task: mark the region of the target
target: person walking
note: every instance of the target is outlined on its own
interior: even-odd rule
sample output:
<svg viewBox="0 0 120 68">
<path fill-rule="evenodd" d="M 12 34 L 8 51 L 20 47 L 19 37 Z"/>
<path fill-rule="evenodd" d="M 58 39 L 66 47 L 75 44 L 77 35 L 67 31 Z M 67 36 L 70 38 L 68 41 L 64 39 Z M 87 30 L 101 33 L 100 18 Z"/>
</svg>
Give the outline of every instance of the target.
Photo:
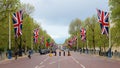
<svg viewBox="0 0 120 68">
<path fill-rule="evenodd" d="M 31 59 L 32 50 L 30 49 L 28 52 L 28 58 Z"/>
<path fill-rule="evenodd" d="M 15 54 L 15 60 L 17 60 L 18 51 L 16 51 Z"/>
</svg>

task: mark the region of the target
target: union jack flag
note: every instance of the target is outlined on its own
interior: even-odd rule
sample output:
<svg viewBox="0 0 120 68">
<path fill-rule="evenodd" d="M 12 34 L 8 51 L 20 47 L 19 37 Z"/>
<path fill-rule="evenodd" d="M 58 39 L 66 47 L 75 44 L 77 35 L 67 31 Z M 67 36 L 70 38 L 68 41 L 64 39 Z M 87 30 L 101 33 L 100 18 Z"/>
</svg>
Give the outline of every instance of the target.
<svg viewBox="0 0 120 68">
<path fill-rule="evenodd" d="M 73 43 L 72 39 L 71 38 L 68 42 L 68 44 L 71 48 L 73 44 Z"/>
<path fill-rule="evenodd" d="M 23 16 L 23 11 L 21 10 L 15 13 L 13 13 L 13 19 L 12 17 L 13 21 L 14 29 L 15 33 L 15 37 L 17 37 L 21 35 L 22 35 L 22 28 Z"/>
<path fill-rule="evenodd" d="M 72 43 L 75 44 L 77 40 L 77 36 L 74 36 L 72 39 Z"/>
<path fill-rule="evenodd" d="M 50 42 L 50 46 L 53 47 L 54 45 L 54 43 L 52 42 Z"/>
<path fill-rule="evenodd" d="M 86 31 L 83 27 L 80 31 L 81 35 L 81 40 L 84 41 L 86 40 Z"/>
<path fill-rule="evenodd" d="M 41 44 L 44 44 L 44 36 L 42 36 L 41 39 L 40 43 L 41 41 Z"/>
<path fill-rule="evenodd" d="M 77 36 L 73 36 L 68 42 L 68 45 L 71 47 L 73 47 L 71 46 L 75 44 L 77 40 Z"/>
<path fill-rule="evenodd" d="M 34 32 L 34 40 L 33 38 L 35 44 L 36 43 L 38 42 L 39 33 L 39 29 L 35 29 Z"/>
<path fill-rule="evenodd" d="M 109 30 L 108 31 L 109 23 L 109 13 L 107 12 L 102 11 L 98 9 L 97 8 L 98 21 L 100 23 L 101 31 L 102 29 L 102 34 L 107 34 L 108 36 L 108 32 Z"/>
</svg>

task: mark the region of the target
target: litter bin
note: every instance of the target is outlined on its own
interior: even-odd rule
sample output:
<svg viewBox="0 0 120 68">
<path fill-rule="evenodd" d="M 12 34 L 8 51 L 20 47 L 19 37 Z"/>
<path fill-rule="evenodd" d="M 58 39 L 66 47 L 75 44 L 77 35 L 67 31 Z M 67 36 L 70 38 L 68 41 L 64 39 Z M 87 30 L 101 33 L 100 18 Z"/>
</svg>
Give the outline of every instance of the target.
<svg viewBox="0 0 120 68">
<path fill-rule="evenodd" d="M 10 50 L 8 50 L 8 59 L 11 59 L 12 57 L 12 51 Z"/>
<path fill-rule="evenodd" d="M 107 53 L 108 57 L 111 58 L 112 56 L 111 48 L 110 48 Z"/>
</svg>

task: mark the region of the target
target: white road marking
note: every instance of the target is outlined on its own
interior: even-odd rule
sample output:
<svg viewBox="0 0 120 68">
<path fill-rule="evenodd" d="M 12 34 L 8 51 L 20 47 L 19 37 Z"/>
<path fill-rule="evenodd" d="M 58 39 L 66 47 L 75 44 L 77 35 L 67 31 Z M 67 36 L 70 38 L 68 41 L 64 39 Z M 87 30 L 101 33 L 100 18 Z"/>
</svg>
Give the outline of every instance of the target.
<svg viewBox="0 0 120 68">
<path fill-rule="evenodd" d="M 79 64 L 79 60 L 78 62 L 73 56 L 72 59 L 78 64 Z"/>
<path fill-rule="evenodd" d="M 48 64 L 52 64 L 57 63 L 57 61 L 59 62 L 64 60 L 68 58 L 63 58 L 56 61 L 51 62 Z M 58 58 L 57 57 L 57 59 L 58 59 Z"/>
<path fill-rule="evenodd" d="M 40 61 L 40 65 L 35 66 L 35 68 L 42 68 L 46 66 L 41 64 L 43 64 L 43 63 L 49 59 L 49 57 L 48 57 L 45 59 L 41 62 Z M 41 65 L 43 66 L 40 66 Z"/>
<path fill-rule="evenodd" d="M 44 63 L 42 62 L 39 64 L 42 65 Z"/>
<path fill-rule="evenodd" d="M 78 61 L 73 57 L 71 58 L 78 64 L 80 64 L 81 67 L 84 68 L 86 67 L 84 65 L 79 63 L 80 62 Z"/>
<path fill-rule="evenodd" d="M 46 67 L 43 65 L 38 68 L 41 68 Z"/>
<path fill-rule="evenodd" d="M 40 67 L 38 66 L 38 65 L 34 67 L 36 68 Z"/>
<path fill-rule="evenodd" d="M 58 68 L 60 68 L 60 60 L 57 56 L 58 60 Z"/>
<path fill-rule="evenodd" d="M 85 66 L 81 64 L 79 65 L 83 68 L 85 68 Z"/>
<path fill-rule="evenodd" d="M 57 62 L 52 62 L 48 64 L 53 64 Z"/>
<path fill-rule="evenodd" d="M 63 58 L 61 59 L 60 59 L 56 61 L 56 60 L 49 63 L 49 64 L 53 64 L 58 62 L 57 61 L 59 62 L 64 60 L 69 58 Z M 58 59 L 58 58 L 57 57 L 57 59 Z"/>
<path fill-rule="evenodd" d="M 44 62 L 48 60 L 50 58 L 48 57 L 42 61 L 44 61 Z"/>
</svg>

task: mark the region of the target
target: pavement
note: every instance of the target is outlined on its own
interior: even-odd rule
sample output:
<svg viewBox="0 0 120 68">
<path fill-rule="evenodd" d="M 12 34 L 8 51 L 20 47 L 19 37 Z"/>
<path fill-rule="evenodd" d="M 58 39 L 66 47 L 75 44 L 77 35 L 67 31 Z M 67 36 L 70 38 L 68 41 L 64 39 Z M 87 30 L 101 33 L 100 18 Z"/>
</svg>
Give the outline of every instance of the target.
<svg viewBox="0 0 120 68">
<path fill-rule="evenodd" d="M 10 59 L 9 60 L 6 56 L 4 60 L 0 60 L 0 64 L 4 63 L 5 62 L 9 62 L 15 60 L 15 57 L 13 57 Z M 28 55 L 24 55 L 21 57 L 17 57 L 17 60 L 20 60 L 22 58 L 28 57 L 26 56 Z"/>
<path fill-rule="evenodd" d="M 81 53 L 71 51 L 71 53 L 70 51 L 71 56 L 68 56 L 68 52 L 67 51 L 65 56 L 64 56 L 62 51 L 61 56 L 59 56 L 59 51 L 57 51 L 57 56 L 54 56 L 54 54 L 50 55 L 49 54 L 45 55 L 41 55 L 37 53 L 36 52 L 33 56 L 32 54 L 32 58 L 30 59 L 27 57 L 20 58 L 17 60 L 11 60 L 5 61 L 1 63 L 0 64 L 0 68 L 120 68 L 120 61 L 106 58 L 101 57 L 97 56 L 93 56 L 84 54 L 79 54 Z"/>
</svg>

